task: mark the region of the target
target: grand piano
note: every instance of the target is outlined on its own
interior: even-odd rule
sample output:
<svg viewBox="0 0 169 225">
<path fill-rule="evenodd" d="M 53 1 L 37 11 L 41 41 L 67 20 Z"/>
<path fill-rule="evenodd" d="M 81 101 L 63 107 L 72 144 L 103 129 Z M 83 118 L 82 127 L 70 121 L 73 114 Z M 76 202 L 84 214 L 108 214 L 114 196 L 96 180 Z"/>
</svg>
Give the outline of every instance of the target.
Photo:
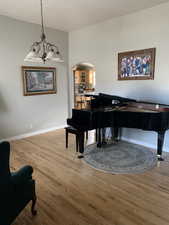
<svg viewBox="0 0 169 225">
<path fill-rule="evenodd" d="M 77 129 L 78 129 L 81 134 L 79 142 L 79 150 L 82 155 L 84 151 L 84 132 L 90 130 L 97 129 L 97 146 L 101 147 L 104 142 L 105 145 L 105 132 L 103 132 L 105 128 L 110 127 L 113 131 L 113 138 L 118 140 L 119 136 L 119 129 L 124 127 L 125 128 L 133 128 L 157 132 L 158 136 L 157 145 L 157 152 L 158 160 L 163 160 L 162 155 L 162 151 L 165 133 L 169 128 L 169 106 L 155 103 L 137 101 L 134 99 L 125 98 L 117 96 L 100 93 L 99 95 L 93 96 L 91 102 L 90 107 L 83 109 L 72 109 L 72 118 L 67 119 L 67 124 L 72 126 Z"/>
</svg>

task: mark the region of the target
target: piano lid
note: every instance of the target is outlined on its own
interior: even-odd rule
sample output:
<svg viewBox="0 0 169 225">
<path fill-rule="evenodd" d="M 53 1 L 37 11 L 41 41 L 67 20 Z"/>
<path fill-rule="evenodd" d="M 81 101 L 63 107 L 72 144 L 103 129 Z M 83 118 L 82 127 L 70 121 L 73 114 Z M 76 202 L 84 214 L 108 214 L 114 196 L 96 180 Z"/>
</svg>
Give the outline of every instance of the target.
<svg viewBox="0 0 169 225">
<path fill-rule="evenodd" d="M 118 100 L 120 102 L 136 102 L 136 100 L 135 99 L 127 98 L 119 96 L 106 94 L 102 93 L 99 93 L 99 97 L 102 98 L 112 100 Z"/>
</svg>

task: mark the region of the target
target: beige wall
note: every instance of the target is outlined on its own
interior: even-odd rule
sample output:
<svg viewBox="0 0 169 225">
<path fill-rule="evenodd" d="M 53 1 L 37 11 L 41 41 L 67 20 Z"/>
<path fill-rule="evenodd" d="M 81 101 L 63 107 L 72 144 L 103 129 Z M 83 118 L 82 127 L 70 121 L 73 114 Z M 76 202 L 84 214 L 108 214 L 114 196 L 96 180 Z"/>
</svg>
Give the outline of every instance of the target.
<svg viewBox="0 0 169 225">
<path fill-rule="evenodd" d="M 33 42 L 40 40 L 40 33 L 41 29 L 40 26 L 11 19 L 0 15 L 0 55 L 1 53 L 0 62 L 0 140 L 19 135 L 60 126 L 64 125 L 67 115 L 67 75 L 68 53 L 68 33 L 60 31 L 49 29 L 46 30 L 48 41 L 55 43 L 58 45 L 64 57 L 65 63 L 61 64 L 56 63 L 43 65 L 44 64 L 25 63 L 23 60 Z M 21 65 L 42 66 L 55 66 L 57 71 L 57 94 L 51 95 L 23 96 L 22 86 L 21 69 Z"/>
<path fill-rule="evenodd" d="M 168 58 L 169 50 L 169 3 L 163 4 L 156 7 L 125 16 L 114 19 L 70 33 L 69 38 L 70 52 L 69 56 L 70 70 L 70 92 L 72 95 L 72 81 L 71 66 L 72 66 L 80 62 L 89 62 L 95 65 L 96 69 L 96 88 L 97 92 L 103 92 L 132 98 L 169 104 L 169 56 Z M 117 81 L 117 56 L 118 52 L 142 49 L 156 47 L 157 50 L 156 57 L 155 80 L 137 81 Z M 125 129 L 123 132 L 124 137 L 133 141 L 150 146 L 155 147 L 156 141 L 156 133 Z M 165 141 L 165 150 L 169 149 L 169 133 L 167 133 Z"/>
</svg>

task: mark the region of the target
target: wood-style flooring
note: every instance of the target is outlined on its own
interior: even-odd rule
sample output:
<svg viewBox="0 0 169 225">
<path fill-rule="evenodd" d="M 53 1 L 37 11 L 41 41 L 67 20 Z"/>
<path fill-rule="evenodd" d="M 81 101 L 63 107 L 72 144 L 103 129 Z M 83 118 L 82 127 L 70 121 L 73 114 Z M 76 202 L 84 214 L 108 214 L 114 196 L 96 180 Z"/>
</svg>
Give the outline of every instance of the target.
<svg viewBox="0 0 169 225">
<path fill-rule="evenodd" d="M 59 130 L 11 142 L 12 149 L 11 154 L 11 169 L 16 170 L 22 166 L 29 164 L 34 167 L 34 177 L 36 181 L 37 197 L 38 197 L 37 208 L 38 212 L 37 216 L 33 217 L 30 212 L 30 205 L 22 212 L 14 223 L 14 225 L 169 225 L 169 159 L 163 162 L 157 167 L 152 170 L 142 174 L 130 175 L 114 175 L 98 171 L 90 167 L 82 160 L 77 159 L 75 151 L 75 139 L 73 135 L 69 135 L 69 149 L 65 149 L 65 139 L 64 130 Z"/>
</svg>

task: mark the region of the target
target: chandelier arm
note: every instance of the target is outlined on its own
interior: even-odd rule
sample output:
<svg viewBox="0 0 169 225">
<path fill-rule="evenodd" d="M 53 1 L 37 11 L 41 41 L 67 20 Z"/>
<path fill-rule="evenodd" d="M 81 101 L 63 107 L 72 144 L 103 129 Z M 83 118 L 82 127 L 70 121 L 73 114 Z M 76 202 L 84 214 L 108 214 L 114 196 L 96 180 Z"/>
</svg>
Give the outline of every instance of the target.
<svg viewBox="0 0 169 225">
<path fill-rule="evenodd" d="M 50 43 L 46 42 L 46 51 L 49 52 L 50 50 Z"/>
<path fill-rule="evenodd" d="M 37 41 L 33 43 L 32 46 L 36 46 L 41 44 L 41 41 L 37 42 Z"/>
<path fill-rule="evenodd" d="M 30 50 L 36 49 L 34 50 L 38 53 L 40 50 L 40 43 L 42 42 L 34 42 L 31 47 Z"/>
<path fill-rule="evenodd" d="M 47 49 L 49 50 L 51 48 L 55 48 L 57 53 L 58 51 L 59 53 L 59 48 L 55 45 L 47 42 Z"/>
<path fill-rule="evenodd" d="M 43 46 L 43 57 L 46 57 L 46 45 L 43 41 L 42 48 Z"/>
</svg>

